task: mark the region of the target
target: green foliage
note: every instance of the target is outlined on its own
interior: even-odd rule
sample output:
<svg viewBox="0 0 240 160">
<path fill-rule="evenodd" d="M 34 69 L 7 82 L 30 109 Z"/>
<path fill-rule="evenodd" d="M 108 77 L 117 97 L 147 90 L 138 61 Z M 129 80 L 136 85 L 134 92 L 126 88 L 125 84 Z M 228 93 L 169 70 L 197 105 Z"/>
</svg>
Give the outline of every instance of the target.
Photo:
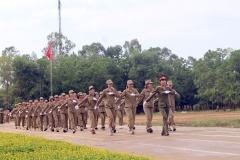
<svg viewBox="0 0 240 160">
<path fill-rule="evenodd" d="M 169 80 L 173 81 L 174 88 L 182 97 L 175 103 L 180 106 L 189 105 L 193 108 L 202 109 L 216 109 L 216 107 L 222 108 L 231 107 L 235 108 L 240 102 L 240 86 L 239 82 L 240 78 L 240 67 L 239 63 L 240 57 L 240 50 L 234 51 L 230 49 L 218 49 L 214 51 L 209 50 L 203 58 L 197 59 L 190 57 L 188 59 L 180 58 L 174 54 L 167 47 L 161 48 L 159 47 L 142 50 L 141 45 L 136 38 L 125 42 L 123 46 L 118 45 L 110 46 L 106 49 L 99 43 L 93 43 L 89 45 L 85 45 L 76 53 L 69 54 L 71 49 L 76 45 L 61 34 L 65 49 L 62 54 L 57 54 L 59 44 L 58 40 L 59 36 L 56 32 L 48 36 L 48 41 L 51 41 L 53 45 L 54 59 L 52 63 L 53 77 L 53 94 L 60 94 L 63 92 L 67 93 L 71 88 L 77 92 L 88 92 L 88 86 L 93 85 L 96 89 L 99 92 L 106 88 L 106 79 L 113 79 L 115 89 L 123 91 L 126 87 L 126 82 L 130 79 L 134 81 L 134 86 L 140 93 L 143 88 L 146 80 L 151 79 L 154 83 L 154 87 L 159 85 L 157 78 L 160 74 L 165 74 Z M 0 59 L 0 81 L 1 85 L 0 96 L 0 102 L 6 108 L 11 108 L 11 104 L 38 98 L 42 96 L 46 98 L 50 97 L 50 61 L 44 56 L 37 60 L 35 53 L 23 55 L 17 55 L 18 51 L 13 47 L 9 47 L 4 50 Z M 138 107 L 138 112 L 141 112 L 142 107 Z M 47 50 L 45 46 L 44 52 Z"/>
</svg>

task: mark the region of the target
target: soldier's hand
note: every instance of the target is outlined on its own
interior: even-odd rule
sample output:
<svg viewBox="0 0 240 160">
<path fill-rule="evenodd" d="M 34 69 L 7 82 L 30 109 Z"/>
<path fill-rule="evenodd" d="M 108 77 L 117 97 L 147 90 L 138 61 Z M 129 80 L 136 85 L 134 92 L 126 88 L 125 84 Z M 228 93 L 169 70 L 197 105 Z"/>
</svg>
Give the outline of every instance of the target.
<svg viewBox="0 0 240 160">
<path fill-rule="evenodd" d="M 143 106 L 148 102 L 144 101 L 143 104 Z"/>
<path fill-rule="evenodd" d="M 134 97 L 137 95 L 133 93 L 129 94 Z"/>
<path fill-rule="evenodd" d="M 111 95 L 115 94 L 112 92 L 107 93 L 110 95 Z"/>
<path fill-rule="evenodd" d="M 165 94 L 169 94 L 171 92 L 169 91 L 164 91 Z"/>
<path fill-rule="evenodd" d="M 95 111 L 98 107 L 96 106 L 94 107 Z"/>
</svg>

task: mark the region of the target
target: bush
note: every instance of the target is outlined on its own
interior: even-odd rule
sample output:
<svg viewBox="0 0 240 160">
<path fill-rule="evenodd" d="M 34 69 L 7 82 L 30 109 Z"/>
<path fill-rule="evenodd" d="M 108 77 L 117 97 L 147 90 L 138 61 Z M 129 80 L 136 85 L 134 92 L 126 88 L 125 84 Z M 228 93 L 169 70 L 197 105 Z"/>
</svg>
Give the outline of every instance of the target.
<svg viewBox="0 0 240 160">
<path fill-rule="evenodd" d="M 19 159 L 17 160 L 26 159 L 32 160 L 51 159 L 51 160 L 58 159 L 56 160 L 64 159 L 68 160 L 75 159 L 91 159 L 95 160 L 100 159 L 98 160 L 106 159 L 129 160 L 145 160 L 149 159 L 149 158 L 123 153 L 118 153 L 102 149 L 98 149 L 90 147 L 77 145 L 62 141 L 48 140 L 44 138 L 39 137 L 27 136 L 19 134 L 5 133 L 0 132 L 0 160 L 7 159 Z"/>
</svg>

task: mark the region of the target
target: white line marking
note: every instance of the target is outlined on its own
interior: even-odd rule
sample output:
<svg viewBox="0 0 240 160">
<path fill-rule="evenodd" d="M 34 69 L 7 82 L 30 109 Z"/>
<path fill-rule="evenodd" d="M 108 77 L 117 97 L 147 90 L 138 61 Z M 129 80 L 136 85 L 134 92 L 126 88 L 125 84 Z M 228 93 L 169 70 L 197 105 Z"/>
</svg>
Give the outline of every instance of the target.
<svg viewBox="0 0 240 160">
<path fill-rule="evenodd" d="M 235 132 L 225 131 L 202 131 L 205 132 L 221 132 L 228 133 L 239 134 L 240 130 L 239 128 L 239 132 Z"/>
<path fill-rule="evenodd" d="M 240 156 L 240 154 L 228 153 L 219 152 L 211 151 L 202 150 L 192 149 L 186 148 L 174 147 L 159 145 L 149 144 L 137 143 L 140 145 L 155 146 L 165 148 L 169 148 L 179 150 L 185 150 L 199 152 L 209 153 L 216 154 L 230 155 L 233 156 Z"/>
<path fill-rule="evenodd" d="M 205 136 L 209 137 L 207 136 L 212 137 L 221 137 L 234 138 L 240 138 L 240 136 L 233 136 L 219 135 L 208 135 L 194 134 L 188 134 L 186 135 L 199 136 Z M 185 135 L 187 134 L 175 133 L 173 134 L 178 135 Z"/>
</svg>

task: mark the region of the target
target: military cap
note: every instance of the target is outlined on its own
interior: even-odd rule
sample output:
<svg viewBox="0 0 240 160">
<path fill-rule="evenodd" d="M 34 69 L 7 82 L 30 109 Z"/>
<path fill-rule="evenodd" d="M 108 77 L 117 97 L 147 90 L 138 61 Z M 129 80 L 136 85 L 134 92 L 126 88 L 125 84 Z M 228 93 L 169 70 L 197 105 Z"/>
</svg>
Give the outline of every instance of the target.
<svg viewBox="0 0 240 160">
<path fill-rule="evenodd" d="M 48 100 L 45 100 L 45 102 L 48 102 Z"/>
<path fill-rule="evenodd" d="M 33 103 L 33 101 L 31 100 L 29 100 L 29 103 Z"/>
<path fill-rule="evenodd" d="M 40 97 L 40 100 L 44 100 L 44 98 L 42 97 Z"/>
<path fill-rule="evenodd" d="M 66 96 L 66 94 L 64 93 L 62 93 L 61 96 Z"/>
<path fill-rule="evenodd" d="M 152 84 L 154 83 L 150 80 L 146 80 L 145 82 L 146 86 L 148 84 Z"/>
<path fill-rule="evenodd" d="M 128 86 L 129 84 L 133 84 L 133 81 L 132 80 L 128 80 L 127 82 Z"/>
<path fill-rule="evenodd" d="M 160 75 L 158 78 L 159 81 L 164 80 L 166 80 L 167 79 L 165 75 Z"/>
<path fill-rule="evenodd" d="M 85 96 L 88 94 L 84 93 L 82 94 Z"/>
<path fill-rule="evenodd" d="M 172 81 L 167 81 L 167 84 L 172 84 Z"/>
<path fill-rule="evenodd" d="M 50 95 L 49 100 L 53 99 L 53 96 L 51 96 Z"/>
<path fill-rule="evenodd" d="M 110 79 L 106 81 L 107 86 L 109 84 L 113 84 L 112 79 L 111 81 Z"/>
<path fill-rule="evenodd" d="M 120 94 L 123 92 L 119 91 L 117 92 Z"/>
<path fill-rule="evenodd" d="M 89 91 L 95 88 L 92 86 L 90 86 L 89 89 Z"/>
<path fill-rule="evenodd" d="M 34 100 L 35 103 L 39 102 L 37 101 L 39 100 Z"/>
<path fill-rule="evenodd" d="M 70 89 L 69 94 L 74 93 L 75 93 L 72 89 L 71 91 Z"/>
<path fill-rule="evenodd" d="M 18 105 L 21 105 L 23 103 L 18 103 Z"/>
<path fill-rule="evenodd" d="M 78 93 L 79 96 L 84 94 L 81 92 Z"/>
<path fill-rule="evenodd" d="M 22 102 L 23 105 L 27 104 L 25 103 L 27 102 Z"/>
<path fill-rule="evenodd" d="M 54 98 L 59 98 L 59 96 L 57 95 L 55 95 Z"/>
</svg>

